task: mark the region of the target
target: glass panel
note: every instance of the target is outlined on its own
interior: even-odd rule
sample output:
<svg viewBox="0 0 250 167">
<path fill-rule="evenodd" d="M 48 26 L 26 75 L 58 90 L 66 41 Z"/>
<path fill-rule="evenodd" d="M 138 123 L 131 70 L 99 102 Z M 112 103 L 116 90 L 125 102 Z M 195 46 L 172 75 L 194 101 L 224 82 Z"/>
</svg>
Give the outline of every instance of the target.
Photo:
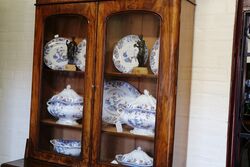
<svg viewBox="0 0 250 167">
<path fill-rule="evenodd" d="M 105 53 L 104 78 L 102 123 L 100 160 L 109 163 L 116 159 L 119 163 L 121 156 L 116 156 L 119 154 L 123 155 L 132 152 L 138 154 L 145 152 L 149 157 L 154 157 L 154 135 L 156 108 L 157 86 L 158 75 L 157 74 L 159 58 L 160 17 L 153 13 L 134 11 L 130 12 L 116 14 L 109 17 L 106 23 L 106 38 Z M 151 161 L 146 163 L 153 163 Z M 143 161 L 147 159 L 146 157 Z"/>
<path fill-rule="evenodd" d="M 79 157 L 81 153 L 82 125 L 82 121 L 84 90 L 84 75 L 86 51 L 87 31 L 87 19 L 78 15 L 54 15 L 47 18 L 45 22 L 44 33 L 43 53 L 42 78 L 40 102 L 40 119 L 39 148 L 42 150 L 51 151 L 65 155 Z M 66 149 L 67 146 L 75 148 L 73 149 Z"/>
<path fill-rule="evenodd" d="M 244 139 L 242 140 L 241 140 L 243 147 L 240 149 L 242 150 L 241 153 L 241 158 L 240 162 L 241 160 L 240 165 L 241 163 L 240 167 L 249 167 L 250 165 L 250 143 L 249 141 L 245 141 Z"/>
</svg>

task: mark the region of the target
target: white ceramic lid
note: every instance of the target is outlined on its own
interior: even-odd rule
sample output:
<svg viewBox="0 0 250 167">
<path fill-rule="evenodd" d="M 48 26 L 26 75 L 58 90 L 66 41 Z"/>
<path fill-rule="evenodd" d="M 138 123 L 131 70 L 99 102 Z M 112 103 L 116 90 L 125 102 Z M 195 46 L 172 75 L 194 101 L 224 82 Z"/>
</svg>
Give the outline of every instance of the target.
<svg viewBox="0 0 250 167">
<path fill-rule="evenodd" d="M 135 108 L 138 109 L 149 111 L 156 111 L 156 99 L 151 95 L 150 95 L 149 91 L 145 89 L 143 94 L 138 97 L 130 104 L 130 108 L 135 109 Z"/>
<path fill-rule="evenodd" d="M 49 101 L 50 103 L 57 102 L 63 103 L 66 104 L 78 104 L 83 103 L 83 97 L 79 96 L 73 89 L 72 90 L 70 85 L 66 85 L 68 86 L 62 91 L 58 94 L 54 95 Z"/>
<path fill-rule="evenodd" d="M 142 151 L 141 147 L 137 147 L 137 149 L 127 154 L 121 155 L 122 154 L 116 155 L 116 160 L 120 163 L 124 165 L 133 166 L 152 166 L 153 164 L 153 158 L 149 156 L 143 151 Z"/>
</svg>

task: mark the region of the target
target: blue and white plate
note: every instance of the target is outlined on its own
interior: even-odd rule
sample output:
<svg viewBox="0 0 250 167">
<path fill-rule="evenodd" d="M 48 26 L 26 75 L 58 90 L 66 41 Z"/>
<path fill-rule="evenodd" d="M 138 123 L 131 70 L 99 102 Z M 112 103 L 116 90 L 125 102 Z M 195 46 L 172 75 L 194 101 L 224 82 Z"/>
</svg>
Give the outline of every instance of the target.
<svg viewBox="0 0 250 167">
<path fill-rule="evenodd" d="M 118 70 L 123 73 L 131 73 L 134 67 L 138 67 L 139 63 L 137 57 L 139 50 L 138 48 L 134 46 L 137 42 L 138 41 L 140 40 L 138 35 L 129 35 L 124 37 L 120 40 L 118 42 L 115 46 L 113 52 L 113 60 L 114 64 L 117 69 Z M 144 58 L 145 62 L 143 63 L 146 63 L 148 58 L 148 50 L 146 46 L 145 47 L 145 56 Z"/>
<path fill-rule="evenodd" d="M 86 39 L 84 39 L 78 44 L 77 51 L 74 61 L 75 65 L 82 71 L 85 71 L 85 67 L 86 55 L 86 46 L 87 42 Z"/>
<path fill-rule="evenodd" d="M 105 81 L 104 84 L 103 106 L 102 120 L 107 123 L 111 124 L 115 124 L 118 120 L 122 111 L 127 107 L 129 103 L 137 98 L 140 94 L 138 90 L 135 87 L 128 83 L 123 81 Z"/>
<path fill-rule="evenodd" d="M 56 37 L 47 43 L 46 44 L 44 48 L 44 63 L 50 68 L 54 70 L 64 70 L 66 65 L 68 64 L 67 51 L 67 47 L 66 43 L 68 40 L 68 39 L 60 37 Z"/>
<path fill-rule="evenodd" d="M 150 67 L 153 73 L 156 75 L 158 74 L 159 60 L 160 43 L 160 39 L 158 39 L 154 44 L 153 48 L 150 55 L 150 59 L 149 62 L 150 60 L 149 64 L 150 62 Z"/>
</svg>

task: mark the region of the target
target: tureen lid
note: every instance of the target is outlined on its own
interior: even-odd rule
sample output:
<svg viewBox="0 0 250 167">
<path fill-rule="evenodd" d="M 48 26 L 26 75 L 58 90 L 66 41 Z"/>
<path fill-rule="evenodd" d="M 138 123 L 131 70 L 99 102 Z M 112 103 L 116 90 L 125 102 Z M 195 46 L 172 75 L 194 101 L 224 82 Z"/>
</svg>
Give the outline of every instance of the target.
<svg viewBox="0 0 250 167">
<path fill-rule="evenodd" d="M 71 90 L 71 85 L 67 85 L 67 87 L 62 91 L 58 94 L 54 95 L 49 101 L 50 102 L 59 102 L 67 104 L 76 104 L 83 103 L 83 97 L 79 96 L 72 88 Z"/>
<path fill-rule="evenodd" d="M 143 94 L 138 97 L 131 103 L 130 107 L 135 108 L 137 108 L 145 110 L 155 111 L 156 109 L 156 100 L 153 96 L 149 94 L 149 91 L 145 89 L 144 92 L 144 94 Z"/>
<path fill-rule="evenodd" d="M 116 159 L 119 163 L 124 164 L 130 165 L 147 166 L 152 166 L 153 164 L 153 158 L 149 156 L 143 151 L 142 151 L 141 147 L 137 147 L 137 149 L 127 154 L 121 155 L 122 154 L 116 155 Z"/>
</svg>

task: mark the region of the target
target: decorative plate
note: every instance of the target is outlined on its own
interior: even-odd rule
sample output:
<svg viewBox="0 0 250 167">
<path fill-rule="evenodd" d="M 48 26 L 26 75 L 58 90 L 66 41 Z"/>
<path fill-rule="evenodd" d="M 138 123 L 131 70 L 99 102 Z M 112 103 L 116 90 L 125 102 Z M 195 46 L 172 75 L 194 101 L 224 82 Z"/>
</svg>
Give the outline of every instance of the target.
<svg viewBox="0 0 250 167">
<path fill-rule="evenodd" d="M 85 71 L 85 67 L 86 55 L 86 43 L 87 43 L 86 39 L 84 39 L 78 44 L 77 49 L 77 53 L 76 53 L 74 62 L 77 67 L 82 71 Z"/>
<path fill-rule="evenodd" d="M 47 43 L 46 44 L 44 48 L 44 63 L 50 68 L 54 70 L 64 70 L 66 65 L 68 64 L 67 51 L 67 47 L 66 43 L 68 40 L 68 39 L 60 37 L 56 37 Z"/>
<path fill-rule="evenodd" d="M 153 158 L 149 156 L 143 151 L 142 151 L 141 147 L 137 147 L 137 149 L 127 154 L 120 154 L 116 155 L 116 159 L 120 164 L 131 167 L 149 167 L 153 166 Z"/>
<path fill-rule="evenodd" d="M 138 67 L 139 63 L 137 57 L 139 50 L 138 48 L 134 46 L 140 39 L 139 40 L 139 36 L 135 35 L 129 35 L 124 37 L 120 40 L 118 42 L 115 46 L 114 50 L 113 51 L 113 61 L 115 66 L 120 72 L 125 73 L 131 73 L 133 68 L 136 67 Z M 148 58 L 148 50 L 146 46 L 145 47 L 145 52 L 144 63 L 146 63 Z"/>
<path fill-rule="evenodd" d="M 150 60 L 149 64 L 150 62 L 150 67 L 153 73 L 156 75 L 158 74 L 159 58 L 160 43 L 160 39 L 158 39 L 155 43 L 151 52 L 150 56 Z"/>
<path fill-rule="evenodd" d="M 136 99 L 140 94 L 138 90 L 130 84 L 126 82 L 122 81 L 105 81 L 104 84 L 103 106 L 102 120 L 107 123 L 114 124 L 115 124 L 118 120 L 122 111 L 128 106 L 129 102 Z"/>
</svg>

